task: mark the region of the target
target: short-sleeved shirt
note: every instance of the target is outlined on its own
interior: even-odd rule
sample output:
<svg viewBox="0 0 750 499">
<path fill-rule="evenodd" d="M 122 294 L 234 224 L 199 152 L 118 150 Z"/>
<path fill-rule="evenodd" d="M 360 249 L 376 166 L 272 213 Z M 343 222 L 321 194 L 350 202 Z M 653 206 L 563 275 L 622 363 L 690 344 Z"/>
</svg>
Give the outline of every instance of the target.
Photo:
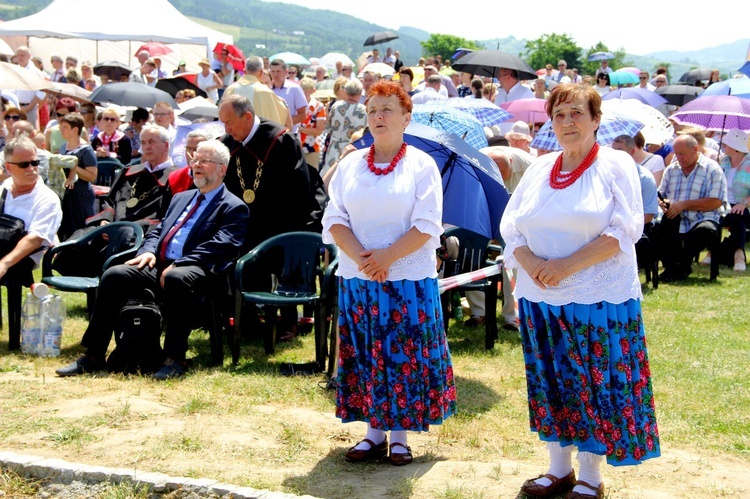
<svg viewBox="0 0 750 499">
<path fill-rule="evenodd" d="M 723 204 L 727 203 L 727 183 L 724 173 L 719 165 L 714 161 L 707 158 L 703 154 L 699 154 L 699 158 L 695 167 L 689 175 L 685 176 L 678 162 L 674 162 L 666 168 L 658 191 L 668 199 L 677 201 L 694 200 L 705 198 L 712 198 L 719 199 Z M 707 211 L 686 210 L 681 213 L 680 233 L 687 233 L 692 227 L 705 220 L 711 220 L 719 224 L 721 214 L 719 209 Z"/>
<path fill-rule="evenodd" d="M 3 183 L 0 192 L 7 189 L 8 193 L 5 200 L 4 213 L 14 216 L 23 220 L 27 234 L 32 234 L 44 239 L 43 246 L 50 246 L 58 241 L 56 235 L 62 220 L 62 214 L 60 198 L 48 187 L 44 183 L 40 176 L 35 186 L 30 193 L 14 197 L 10 192 L 13 182 L 12 178 L 6 179 Z M 30 255 L 37 266 L 41 260 L 43 252 L 37 252 Z"/>
</svg>

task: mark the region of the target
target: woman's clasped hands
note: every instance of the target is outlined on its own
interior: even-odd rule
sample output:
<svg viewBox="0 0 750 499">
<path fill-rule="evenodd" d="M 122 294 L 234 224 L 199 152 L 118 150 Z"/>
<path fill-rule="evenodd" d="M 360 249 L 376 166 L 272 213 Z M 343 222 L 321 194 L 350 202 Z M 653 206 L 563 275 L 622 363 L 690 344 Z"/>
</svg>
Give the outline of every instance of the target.
<svg viewBox="0 0 750 499">
<path fill-rule="evenodd" d="M 394 260 L 392 250 L 389 248 L 366 250 L 359 253 L 360 259 L 358 270 L 362 272 L 371 280 L 379 282 L 385 282 L 388 277 L 388 270 Z"/>
</svg>

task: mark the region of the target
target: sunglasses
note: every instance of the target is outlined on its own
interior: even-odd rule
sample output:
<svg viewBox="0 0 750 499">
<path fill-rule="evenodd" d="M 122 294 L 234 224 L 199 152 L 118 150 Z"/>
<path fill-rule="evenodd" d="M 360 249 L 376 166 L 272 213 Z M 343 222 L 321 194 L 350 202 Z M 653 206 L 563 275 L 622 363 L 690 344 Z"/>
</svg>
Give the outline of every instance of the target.
<svg viewBox="0 0 750 499">
<path fill-rule="evenodd" d="M 18 121 L 21 120 L 21 116 L 19 115 L 5 115 L 4 117 L 5 121 L 10 121 L 10 120 L 14 121 Z"/>
<path fill-rule="evenodd" d="M 111 117 L 103 117 L 102 119 L 103 121 L 112 122 L 117 122 L 118 120 L 117 118 Z"/>
<path fill-rule="evenodd" d="M 6 164 L 12 164 L 17 166 L 22 169 L 24 169 L 30 166 L 38 167 L 41 161 L 37 160 L 30 160 L 32 161 L 15 162 L 5 161 Z"/>
<path fill-rule="evenodd" d="M 640 80 L 645 80 L 648 78 L 646 77 L 639 77 Z"/>
</svg>

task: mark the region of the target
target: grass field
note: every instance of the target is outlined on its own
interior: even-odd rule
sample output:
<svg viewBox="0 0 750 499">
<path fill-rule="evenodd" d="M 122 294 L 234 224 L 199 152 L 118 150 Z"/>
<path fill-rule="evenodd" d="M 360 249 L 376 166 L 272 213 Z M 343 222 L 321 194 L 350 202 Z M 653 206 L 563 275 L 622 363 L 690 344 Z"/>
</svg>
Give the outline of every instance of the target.
<svg viewBox="0 0 750 499">
<path fill-rule="evenodd" d="M 325 377 L 285 377 L 278 374 L 281 363 L 312 361 L 314 354 L 312 334 L 279 346 L 275 354 L 266 357 L 260 341 L 245 342 L 239 365 L 208 368 L 208 335 L 197 330 L 191 337 L 192 372 L 184 378 L 160 384 L 144 378 L 100 375 L 59 380 L 53 370 L 73 360 L 80 351 L 78 343 L 87 323 L 83 295 L 65 295 L 70 318 L 65 325 L 62 358 L 44 359 L 7 351 L 7 328 L 0 342 L 0 435 L 2 449 L 108 466 L 127 467 L 191 477 L 209 477 L 240 485 L 322 497 L 403 497 L 428 498 L 511 497 L 527 477 L 545 472 L 545 450 L 528 428 L 523 362 L 518 334 L 502 330 L 492 352 L 483 349 L 483 330 L 452 326 L 449 338 L 455 368 L 459 410 L 456 416 L 427 433 L 409 437 L 416 456 L 414 465 L 396 469 L 387 465 L 352 466 L 343 461 L 343 452 L 361 438 L 362 424 L 343 425 L 334 418 L 333 394 L 318 385 Z M 748 307 L 750 276 L 724 269 L 718 281 L 709 283 L 707 268 L 697 268 L 684 284 L 662 284 L 657 291 L 645 286 L 643 306 L 663 453 L 663 457 L 629 469 L 604 469 L 609 497 L 738 497 L 750 493 L 747 487 L 730 479 L 733 473 L 746 474 L 746 462 L 750 454 L 750 318 Z"/>
</svg>

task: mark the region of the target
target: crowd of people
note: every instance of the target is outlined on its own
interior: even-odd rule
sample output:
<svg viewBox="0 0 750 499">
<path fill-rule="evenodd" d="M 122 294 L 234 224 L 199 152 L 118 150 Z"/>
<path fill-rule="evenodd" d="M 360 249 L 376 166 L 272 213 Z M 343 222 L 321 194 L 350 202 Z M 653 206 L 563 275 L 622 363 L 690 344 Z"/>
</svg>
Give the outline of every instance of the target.
<svg viewBox="0 0 750 499">
<path fill-rule="evenodd" d="M 504 123 L 485 129 L 489 146 L 478 152 L 491 157 L 512 196 L 500 223 L 505 253 L 503 317 L 508 328 L 518 330 L 523 341 L 529 402 L 529 424 L 549 448 L 549 471 L 522 484 L 522 493 L 535 497 L 604 497 L 600 464 L 631 465 L 659 455 L 659 440 L 642 312 L 636 243 L 651 235 L 663 262 L 662 282 L 683 281 L 691 274 L 693 260 L 726 226 L 730 232 L 727 245 L 734 271 L 744 271 L 750 196 L 750 145 L 747 132 L 733 129 L 719 137 L 675 124 L 676 136 L 660 144 L 648 144 L 642 134 L 622 135 L 607 145 L 596 142 L 602 115 L 602 98 L 609 90 L 611 69 L 604 60 L 594 76 L 580 75 L 562 59 L 535 81 L 522 81 L 516 68 L 498 68 L 496 80 L 451 70 L 439 57 L 429 57 L 408 68 L 390 48 L 383 59 L 374 49 L 367 62 L 384 62 L 394 69 L 391 76 L 364 67 L 359 76 L 342 60 L 330 74 L 322 67 L 308 68 L 309 77 L 283 60 L 249 56 L 241 76 L 230 66 L 225 51 L 217 55 L 218 67 L 202 59 L 196 82 L 218 104 L 217 115 L 226 133 L 217 139 L 201 127 L 191 128 L 183 147 L 188 166 L 176 166 L 173 148 L 181 122 L 168 102 L 133 110 L 128 121 L 114 108 L 18 91 L 15 103 L 4 90 L 2 108 L 6 213 L 20 212 L 23 203 L 40 207 L 26 212 L 28 234 L 15 250 L 0 259 L 0 278 L 16 267 L 29 276 L 42 248 L 96 226 L 120 220 L 140 223 L 147 235 L 135 258 L 104 272 L 95 309 L 81 343 L 87 350 L 72 363 L 57 370 L 59 376 L 75 376 L 104 369 L 118 311 L 130 296 L 150 288 L 165 308 L 165 362 L 153 376 L 163 380 L 184 375 L 191 323 L 185 303 L 197 303 L 206 284 L 216 282 L 240 254 L 274 235 L 315 229 L 342 251 L 338 268 L 339 350 L 336 413 L 341 420 L 367 422 L 365 437 L 344 454 L 348 462 L 364 462 L 386 458 L 397 467 L 413 462 L 407 431 L 426 431 L 455 413 L 457 393 L 438 291 L 439 255 L 445 254 L 442 188 L 439 166 L 430 155 L 406 144 L 404 136 L 414 105 L 453 98 L 486 99 L 497 105 L 522 99 L 544 100 L 545 119 Z M 124 165 L 95 214 L 94 184 L 99 160 L 117 159 Z M 165 76 L 148 52 L 138 54 L 140 65 L 130 80 L 148 86 Z M 562 152 L 530 148 L 533 137 L 548 118 Z M 467 327 L 486 322 L 481 298 L 466 293 L 472 312 Z M 640 73 L 640 86 L 649 92 L 667 80 L 666 72 Z M 52 81 L 74 80 L 76 67 L 63 71 L 61 57 L 52 57 Z M 321 221 L 315 192 L 323 184 L 329 199 Z M 19 65 L 33 65 L 28 48 L 20 47 L 15 55 Z M 368 131 L 373 145 L 359 151 L 352 143 Z M 572 466 L 572 447 L 577 447 L 580 466 L 577 478 Z M 271 286 L 272 276 L 261 275 L 258 286 Z M 80 70 L 90 75 L 90 63 Z"/>
</svg>

